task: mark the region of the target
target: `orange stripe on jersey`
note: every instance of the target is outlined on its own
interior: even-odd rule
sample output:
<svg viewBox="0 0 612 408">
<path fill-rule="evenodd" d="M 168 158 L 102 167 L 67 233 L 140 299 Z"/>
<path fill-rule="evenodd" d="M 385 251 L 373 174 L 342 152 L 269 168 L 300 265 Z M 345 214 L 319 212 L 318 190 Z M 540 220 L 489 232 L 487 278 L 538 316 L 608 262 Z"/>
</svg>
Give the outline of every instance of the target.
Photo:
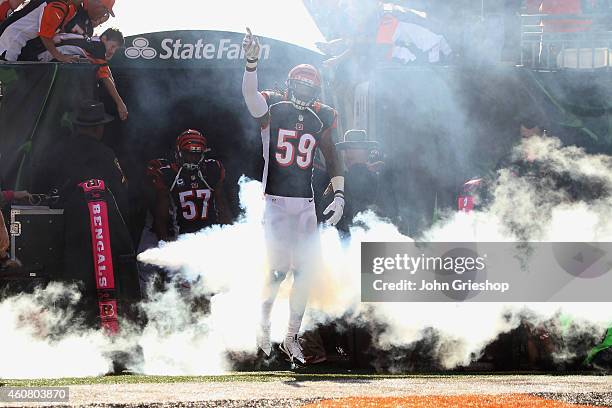
<svg viewBox="0 0 612 408">
<path fill-rule="evenodd" d="M 90 53 L 86 53 L 88 60 L 93 64 L 98 65 L 98 69 L 96 75 L 98 80 L 109 78 L 113 79 L 112 78 L 112 74 L 109 66 L 107 60 L 94 58 Z"/>
<path fill-rule="evenodd" d="M 40 25 L 39 36 L 43 38 L 52 39 L 58 31 L 64 27 L 76 14 L 76 8 L 72 3 L 67 4 L 62 1 L 55 1 L 48 3 L 44 10 Z"/>
<path fill-rule="evenodd" d="M 108 65 L 101 65 L 98 70 L 96 75 L 99 80 L 108 78 L 112 78 L 112 76 L 110 68 Z"/>
<path fill-rule="evenodd" d="M 382 17 L 379 27 L 376 40 L 376 44 L 393 44 L 393 38 L 399 24 L 399 20 L 393 16 L 387 15 Z"/>
</svg>

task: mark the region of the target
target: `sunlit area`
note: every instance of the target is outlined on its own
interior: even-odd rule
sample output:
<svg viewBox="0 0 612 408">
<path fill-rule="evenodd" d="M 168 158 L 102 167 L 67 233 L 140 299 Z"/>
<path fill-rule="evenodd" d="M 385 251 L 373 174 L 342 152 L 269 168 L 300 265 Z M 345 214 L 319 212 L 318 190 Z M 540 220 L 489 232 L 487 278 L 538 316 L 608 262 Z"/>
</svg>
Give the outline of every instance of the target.
<svg viewBox="0 0 612 408">
<path fill-rule="evenodd" d="M 118 1 L 114 8 L 116 16 L 96 30 L 101 33 L 107 27 L 120 27 L 126 36 L 152 32 L 192 30 L 226 31 L 244 34 L 247 26 L 260 36 L 286 42 L 316 51 L 315 42 L 325 41 L 323 35 L 301 0 L 269 0 L 263 1 L 231 0 L 222 1 L 178 0 L 172 2 L 171 7 L 162 7 L 145 0 L 132 0 L 123 2 Z"/>
</svg>

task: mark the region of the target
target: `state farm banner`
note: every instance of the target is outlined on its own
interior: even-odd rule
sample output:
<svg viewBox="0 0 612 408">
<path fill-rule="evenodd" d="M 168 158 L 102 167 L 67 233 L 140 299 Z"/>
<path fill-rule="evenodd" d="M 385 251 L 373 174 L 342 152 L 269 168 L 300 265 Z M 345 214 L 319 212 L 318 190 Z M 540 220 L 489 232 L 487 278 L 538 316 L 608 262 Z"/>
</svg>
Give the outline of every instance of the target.
<svg viewBox="0 0 612 408">
<path fill-rule="evenodd" d="M 245 34 L 219 31 L 171 31 L 145 34 L 127 37 L 124 51 L 115 55 L 110 66 L 117 67 L 166 68 L 210 68 L 231 66 L 242 67 L 244 63 L 244 53 L 240 45 Z M 287 43 L 261 37 L 261 52 L 260 59 L 270 65 L 279 64 L 285 65 L 287 61 L 297 61 L 317 64 L 322 61 L 322 56 L 309 50 Z"/>
</svg>

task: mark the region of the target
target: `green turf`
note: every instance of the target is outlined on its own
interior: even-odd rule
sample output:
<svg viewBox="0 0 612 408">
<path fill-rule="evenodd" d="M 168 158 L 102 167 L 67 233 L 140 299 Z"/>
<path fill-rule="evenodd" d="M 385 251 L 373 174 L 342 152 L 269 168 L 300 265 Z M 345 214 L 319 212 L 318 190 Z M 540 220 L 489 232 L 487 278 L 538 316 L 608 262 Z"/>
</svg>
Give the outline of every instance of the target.
<svg viewBox="0 0 612 408">
<path fill-rule="evenodd" d="M 39 386 L 57 386 L 103 384 L 125 384 L 158 383 L 201 382 L 260 382 L 283 381 L 298 382 L 302 381 L 351 380 L 369 380 L 406 378 L 443 377 L 439 376 L 411 375 L 382 375 L 348 374 L 299 374 L 291 372 L 259 372 L 255 373 L 238 373 L 215 376 L 161 376 L 127 375 L 75 378 L 45 379 L 10 380 L 6 379 L 0 379 L 0 386 L 14 387 Z"/>
<path fill-rule="evenodd" d="M 346 381 L 355 380 L 372 381 L 386 379 L 445 378 L 458 378 L 506 375 L 546 375 L 547 373 L 478 373 L 427 374 L 398 375 L 356 374 L 326 374 L 322 373 L 304 374 L 287 371 L 278 371 L 276 372 L 254 372 L 248 373 L 244 372 L 227 374 L 215 376 L 165 376 L 125 375 L 76 378 L 42 379 L 28 379 L 24 380 L 0 379 L 0 387 L 58 386 L 77 385 L 110 384 L 178 383 L 233 382 L 271 382 L 275 381 L 292 382 L 325 381 L 342 380 Z"/>
</svg>

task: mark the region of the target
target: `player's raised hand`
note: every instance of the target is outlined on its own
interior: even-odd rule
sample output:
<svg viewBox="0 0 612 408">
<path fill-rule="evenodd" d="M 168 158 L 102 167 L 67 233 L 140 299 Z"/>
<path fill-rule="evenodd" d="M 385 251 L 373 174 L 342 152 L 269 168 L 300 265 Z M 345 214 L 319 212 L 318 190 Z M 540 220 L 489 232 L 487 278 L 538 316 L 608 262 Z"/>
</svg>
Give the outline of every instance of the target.
<svg viewBox="0 0 612 408">
<path fill-rule="evenodd" d="M 260 48 L 261 48 L 257 37 L 253 36 L 251 31 L 247 26 L 246 30 L 247 32 L 243 40 L 242 46 L 245 52 L 246 59 L 251 61 L 259 59 Z"/>
</svg>

